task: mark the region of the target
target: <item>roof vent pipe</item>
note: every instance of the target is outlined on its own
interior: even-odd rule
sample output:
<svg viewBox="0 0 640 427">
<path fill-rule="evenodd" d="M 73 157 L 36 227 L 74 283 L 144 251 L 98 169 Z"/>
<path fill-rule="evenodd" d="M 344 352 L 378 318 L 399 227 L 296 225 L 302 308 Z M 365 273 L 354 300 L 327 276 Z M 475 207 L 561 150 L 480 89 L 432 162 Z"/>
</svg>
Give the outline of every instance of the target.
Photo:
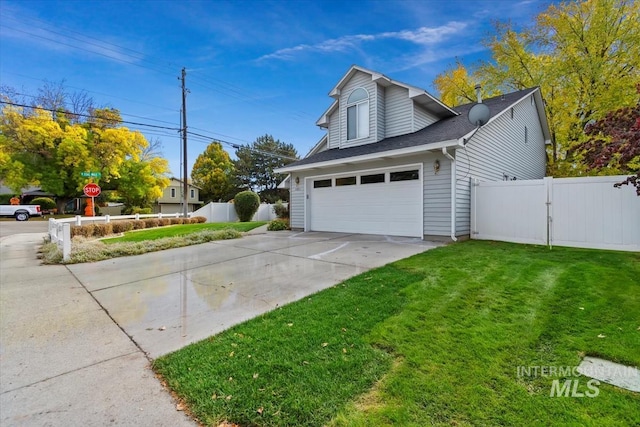
<svg viewBox="0 0 640 427">
<path fill-rule="evenodd" d="M 476 94 L 478 103 L 482 103 L 481 90 L 481 85 L 479 84 L 478 83 L 475 87 Z"/>
</svg>

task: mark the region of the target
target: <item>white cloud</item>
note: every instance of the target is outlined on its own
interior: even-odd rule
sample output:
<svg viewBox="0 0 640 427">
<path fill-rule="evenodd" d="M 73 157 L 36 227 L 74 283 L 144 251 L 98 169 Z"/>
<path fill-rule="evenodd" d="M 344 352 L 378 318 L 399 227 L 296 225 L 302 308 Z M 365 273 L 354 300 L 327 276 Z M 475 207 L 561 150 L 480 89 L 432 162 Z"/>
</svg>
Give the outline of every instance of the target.
<svg viewBox="0 0 640 427">
<path fill-rule="evenodd" d="M 365 34 L 349 35 L 333 39 L 326 40 L 315 44 L 302 44 L 292 47 L 281 49 L 261 57 L 256 61 L 263 61 L 273 59 L 286 60 L 290 60 L 299 54 L 310 52 L 328 53 L 339 52 L 343 52 L 356 49 L 365 42 L 372 42 L 380 40 L 400 40 L 410 42 L 416 45 L 426 47 L 433 46 L 444 41 L 453 35 L 457 34 L 464 30 L 468 24 L 463 22 L 453 21 L 438 27 L 421 27 L 415 30 L 405 30 L 393 32 L 386 32 L 369 35 Z"/>
</svg>

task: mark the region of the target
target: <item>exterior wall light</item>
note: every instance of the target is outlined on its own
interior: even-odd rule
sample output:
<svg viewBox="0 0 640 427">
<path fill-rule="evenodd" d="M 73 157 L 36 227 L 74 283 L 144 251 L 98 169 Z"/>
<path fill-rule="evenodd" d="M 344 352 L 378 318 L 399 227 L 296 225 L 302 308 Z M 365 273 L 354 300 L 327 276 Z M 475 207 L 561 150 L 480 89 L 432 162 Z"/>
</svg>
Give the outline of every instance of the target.
<svg viewBox="0 0 640 427">
<path fill-rule="evenodd" d="M 300 181 L 300 180 L 299 176 L 296 176 L 295 180 L 295 184 L 298 185 L 299 185 Z"/>
<path fill-rule="evenodd" d="M 433 169 L 434 167 L 434 174 L 438 174 L 438 173 L 440 169 L 440 163 L 438 159 L 437 158 L 434 162 Z"/>
</svg>

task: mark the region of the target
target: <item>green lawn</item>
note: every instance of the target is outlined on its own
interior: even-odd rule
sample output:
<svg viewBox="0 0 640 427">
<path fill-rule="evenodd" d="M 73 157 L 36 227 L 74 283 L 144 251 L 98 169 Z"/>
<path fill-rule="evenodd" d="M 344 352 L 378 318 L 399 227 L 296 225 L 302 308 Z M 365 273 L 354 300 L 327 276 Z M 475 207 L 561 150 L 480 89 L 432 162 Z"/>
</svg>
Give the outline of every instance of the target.
<svg viewBox="0 0 640 427">
<path fill-rule="evenodd" d="M 107 244 L 119 242 L 139 242 L 151 240 L 155 240 L 168 237 L 182 236 L 207 230 L 211 231 L 227 229 L 231 229 L 242 232 L 246 232 L 268 223 L 263 221 L 257 221 L 255 222 L 216 223 L 187 224 L 183 225 L 166 226 L 136 231 L 126 232 L 123 236 L 119 237 L 101 240 Z"/>
<path fill-rule="evenodd" d="M 541 247 L 490 242 L 472 241 L 439 248 L 357 276 L 332 288 L 279 309 L 155 361 L 154 367 L 200 421 L 209 426 L 225 420 L 243 425 L 306 426 L 366 426 L 483 425 L 487 426 L 610 425 L 640 425 L 640 395 L 601 383 L 598 397 L 550 397 L 552 380 L 564 378 L 518 375 L 518 367 L 542 366 L 575 367 L 583 355 L 593 355 L 640 367 L 640 254 L 561 248 L 548 249 Z M 585 378 L 567 377 L 580 380 L 579 391 L 588 391 Z"/>
</svg>

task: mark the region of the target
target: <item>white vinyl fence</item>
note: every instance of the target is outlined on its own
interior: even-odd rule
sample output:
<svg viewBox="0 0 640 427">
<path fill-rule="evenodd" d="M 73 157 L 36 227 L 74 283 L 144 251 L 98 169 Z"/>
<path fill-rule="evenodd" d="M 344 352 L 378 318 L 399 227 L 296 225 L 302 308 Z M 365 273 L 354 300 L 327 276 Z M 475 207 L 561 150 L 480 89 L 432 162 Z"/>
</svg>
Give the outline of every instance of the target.
<svg viewBox="0 0 640 427">
<path fill-rule="evenodd" d="M 193 212 L 192 216 L 202 216 L 207 218 L 207 222 L 235 222 L 239 220 L 233 203 L 216 203 L 212 202 Z M 277 218 L 273 208 L 274 204 L 260 204 L 259 209 L 252 219 L 252 221 L 270 221 Z"/>
<path fill-rule="evenodd" d="M 113 220 L 153 218 L 170 218 L 181 217 L 182 213 L 167 214 L 158 213 L 160 214 L 142 214 L 110 216 L 111 215 L 88 217 L 76 216 L 72 218 L 57 219 L 49 218 L 49 235 L 52 242 L 56 243 L 63 253 L 63 259 L 68 260 L 71 249 L 71 240 L 70 233 L 71 225 L 80 225 L 90 223 L 108 223 Z M 187 215 L 190 217 L 202 216 L 208 219 L 206 222 L 235 222 L 239 220 L 232 203 L 209 203 L 209 204 Z M 261 204 L 252 221 L 270 221 L 276 218 L 272 204 Z"/>
<path fill-rule="evenodd" d="M 539 180 L 488 182 L 473 181 L 471 195 L 471 238 L 514 242 L 615 250 L 640 251 L 640 197 L 636 196 L 635 188 L 630 186 L 614 188 L 613 184 L 624 180 L 627 176 L 607 176 L 605 177 L 555 178 L 549 177 Z"/>
<path fill-rule="evenodd" d="M 75 225 L 79 226 L 84 224 L 93 223 L 108 223 L 112 220 L 117 220 L 132 219 L 137 220 L 145 218 L 174 218 L 181 217 L 182 213 L 170 214 L 139 214 L 111 216 L 110 215 L 89 217 L 76 216 L 72 218 L 66 218 L 58 219 L 50 218 L 48 225 L 48 232 L 51 242 L 56 243 L 63 253 L 63 260 L 68 260 L 71 252 L 71 232 L 70 234 L 71 225 Z M 190 213 L 188 217 L 195 216 Z"/>
</svg>

